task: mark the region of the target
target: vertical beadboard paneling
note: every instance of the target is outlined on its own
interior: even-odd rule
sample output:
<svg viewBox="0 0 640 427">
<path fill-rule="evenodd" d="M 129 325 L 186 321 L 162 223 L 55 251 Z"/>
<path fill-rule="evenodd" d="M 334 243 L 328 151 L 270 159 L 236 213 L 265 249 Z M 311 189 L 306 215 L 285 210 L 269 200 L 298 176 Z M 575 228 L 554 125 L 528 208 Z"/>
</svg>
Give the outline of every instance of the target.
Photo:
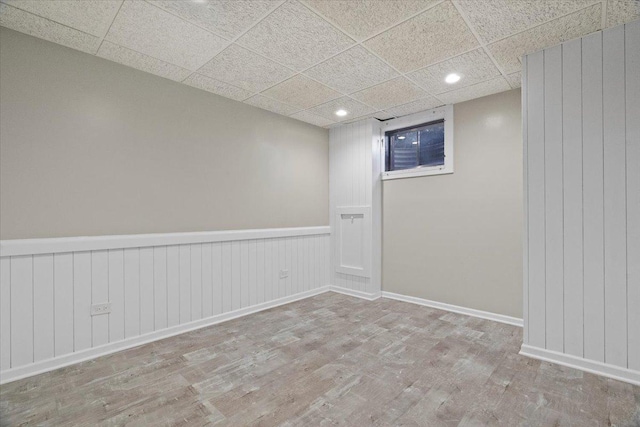
<svg viewBox="0 0 640 427">
<path fill-rule="evenodd" d="M 176 245 L 167 247 L 167 323 L 169 327 L 177 325 L 180 323 L 180 247 Z"/>
<path fill-rule="evenodd" d="M 34 326 L 34 361 L 45 360 L 54 357 L 54 267 L 52 254 L 45 254 L 33 256 L 33 288 Z"/>
<path fill-rule="evenodd" d="M 92 349 L 134 340 L 148 333 L 230 312 L 239 308 L 249 308 L 258 304 L 292 296 L 325 285 L 324 278 L 328 273 L 330 238 L 329 233 L 319 235 L 307 234 L 233 241 L 110 249 L 81 250 L 77 252 L 6 256 L 0 258 L 1 362 L 3 375 L 15 368 L 24 369 L 40 362 L 50 365 L 51 360 L 78 352 L 78 360 L 89 354 L 96 354 Z M 111 313 L 91 317 L 91 305 L 110 302 Z M 280 278 L 280 270 L 290 270 L 287 278 Z"/>
<path fill-rule="evenodd" d="M 10 258 L 0 258 L 0 371 L 4 371 L 10 369 L 11 365 L 11 290 L 11 281 Z"/>
<path fill-rule="evenodd" d="M 603 31 L 603 120 L 604 142 L 604 256 L 605 288 L 605 362 L 620 366 L 627 366 L 627 312 L 626 219 L 625 114 L 625 77 L 624 26 L 619 26 Z"/>
<path fill-rule="evenodd" d="M 103 250 L 99 251 L 95 251 L 91 253 L 91 304 L 96 304 L 107 303 L 109 300 L 109 288 L 108 277 L 109 273 L 108 260 L 108 251 Z M 92 335 L 92 347 L 109 343 L 109 318 L 110 314 L 102 314 L 91 317 Z"/>
<path fill-rule="evenodd" d="M 212 258 L 212 298 L 213 314 L 215 315 L 223 312 L 223 278 L 222 274 L 223 270 L 222 263 L 222 244 L 218 242 L 212 244 L 212 250 L 211 254 Z"/>
<path fill-rule="evenodd" d="M 179 245 L 179 285 L 180 293 L 179 291 L 180 310 L 179 308 L 180 316 L 180 323 L 185 323 L 191 321 L 191 303 L 192 305 L 191 296 L 191 249 L 190 245 Z"/>
<path fill-rule="evenodd" d="M 212 250 L 211 243 L 202 244 L 202 251 L 201 255 L 202 263 L 202 315 L 204 318 L 209 317 L 213 314 L 213 290 L 212 267 Z"/>
<path fill-rule="evenodd" d="M 602 79 L 602 33 L 596 33 L 583 38 L 582 46 L 583 148 L 583 199 L 584 221 L 584 328 L 586 332 L 584 336 L 584 356 L 589 359 L 604 362 L 604 247 L 603 236 L 604 232 L 603 179 Z"/>
<path fill-rule="evenodd" d="M 108 316 L 109 320 L 109 342 L 116 342 L 125 338 L 124 317 L 125 319 L 124 308 L 124 251 L 120 249 L 109 250 L 108 257 L 108 266 L 109 270 L 108 277 L 108 285 L 109 289 L 108 293 L 111 304 L 111 311 Z"/>
<path fill-rule="evenodd" d="M 125 338 L 133 337 L 140 334 L 140 254 L 138 248 L 124 249 L 124 312 Z"/>
<path fill-rule="evenodd" d="M 74 352 L 74 337 L 72 332 L 74 327 L 74 305 L 73 272 L 73 253 L 61 253 L 54 255 L 54 326 L 55 356 L 68 354 Z"/>
<path fill-rule="evenodd" d="M 564 307 L 564 352 L 579 357 L 583 356 L 583 237 L 582 164 L 582 112 L 581 39 L 563 44 L 563 81 L 562 89 L 563 107 L 562 111 L 563 129 L 563 210 L 564 215 L 563 240 L 572 244 L 563 244 L 564 248 L 564 300 L 568 302 Z"/>
<path fill-rule="evenodd" d="M 528 92 L 527 103 L 529 182 L 528 188 L 529 260 L 529 343 L 535 346 L 545 347 L 546 337 L 546 325 L 545 310 L 540 310 L 536 307 L 544 307 L 546 300 L 545 292 L 546 288 L 545 241 L 545 183 L 544 104 L 544 90 L 537 90 Z M 527 56 L 527 83 L 529 87 L 544 88 L 544 60 L 543 51 Z"/>
<path fill-rule="evenodd" d="M 152 247 L 140 248 L 140 333 L 143 334 L 154 331 L 154 305 L 155 301 L 154 288 L 154 250 Z"/>
<path fill-rule="evenodd" d="M 33 338 L 33 260 L 31 256 L 11 257 L 10 275 L 11 281 L 10 291 L 11 297 L 11 363 L 12 367 L 16 367 L 29 364 L 33 362 Z"/>
<path fill-rule="evenodd" d="M 240 243 L 240 307 L 245 307 L 249 305 L 249 242 L 245 240 Z"/>
<path fill-rule="evenodd" d="M 640 113 L 640 52 L 640 21 L 637 20 L 625 25 L 625 41 L 626 123 L 626 185 L 627 203 L 626 207 L 627 231 L 627 303 L 628 317 L 627 321 L 628 329 L 628 368 L 640 371 L 640 261 L 640 207 L 640 153 L 640 121 L 638 117 Z"/>
<path fill-rule="evenodd" d="M 75 351 L 87 349 L 92 346 L 92 320 L 90 314 L 90 309 L 92 301 L 91 295 L 92 291 L 91 280 L 92 280 L 91 269 L 92 265 L 91 252 L 82 252 L 78 253 L 74 253 L 74 275 L 74 345 Z"/>
<path fill-rule="evenodd" d="M 546 348 L 556 351 L 563 351 L 564 345 L 563 328 L 564 324 L 563 299 L 564 288 L 563 277 L 563 144 L 562 137 L 563 133 L 562 114 L 562 46 L 556 46 L 544 51 L 544 135 L 545 229 L 545 258 L 546 274 L 545 281 L 546 317 L 545 321 L 546 329 Z"/>
<path fill-rule="evenodd" d="M 190 269 L 191 291 L 191 320 L 197 320 L 202 318 L 202 248 L 201 244 L 193 244 L 190 249 L 190 257 L 191 265 Z"/>
<path fill-rule="evenodd" d="M 525 342 L 538 349 L 526 354 L 547 354 L 539 350 L 552 350 L 545 358 L 562 360 L 558 352 L 585 359 L 583 363 L 602 362 L 602 372 L 618 372 L 619 377 L 626 378 L 629 371 L 617 371 L 618 367 L 631 370 L 633 378 L 640 369 L 640 206 L 640 46 L 640 22 L 635 22 L 589 35 L 525 57 L 526 77 L 523 93 L 526 109 L 524 126 L 527 130 L 525 165 L 528 181 L 526 187 L 528 240 L 528 282 L 524 285 L 528 296 L 528 312 L 525 316 Z M 547 297 L 543 300 L 536 295 L 540 286 L 534 278 L 545 273 Z M 544 79 L 533 78 L 533 68 L 544 55 Z M 544 245 L 536 241 L 541 231 L 547 231 Z M 555 144 L 559 128 L 561 133 L 562 151 Z M 537 214 L 542 209 L 545 213 L 545 221 L 542 225 Z M 537 316 L 546 312 L 544 329 Z M 557 69 L 558 51 L 561 52 L 561 74 Z M 560 321 L 556 315 L 561 306 L 564 313 Z M 540 146 L 544 146 L 544 159 L 540 159 Z M 544 112 L 543 124 L 536 116 Z M 535 100 L 541 98 L 544 104 L 542 108 Z M 539 130 L 541 123 L 545 129 L 543 135 Z M 544 206 L 539 198 L 544 193 Z M 562 328 L 565 336 L 560 342 Z M 560 97 L 561 109 L 556 103 Z"/>
<path fill-rule="evenodd" d="M 154 329 L 158 330 L 166 328 L 168 324 L 167 321 L 167 292 L 168 288 L 167 281 L 167 247 L 165 246 L 153 248 L 153 273 L 154 317 Z"/>
<path fill-rule="evenodd" d="M 231 308 L 234 310 L 241 308 L 242 301 L 241 299 L 242 295 L 241 284 L 241 242 L 235 241 L 231 243 L 231 264 L 230 262 L 231 270 Z"/>
<path fill-rule="evenodd" d="M 528 198 L 528 134 L 527 119 L 528 109 L 528 86 L 527 82 L 528 78 L 528 73 L 527 56 L 522 57 L 522 76 L 523 88 L 521 91 L 521 104 L 523 119 L 522 127 L 523 149 L 523 277 L 523 343 L 529 345 L 529 253 Z"/>
</svg>

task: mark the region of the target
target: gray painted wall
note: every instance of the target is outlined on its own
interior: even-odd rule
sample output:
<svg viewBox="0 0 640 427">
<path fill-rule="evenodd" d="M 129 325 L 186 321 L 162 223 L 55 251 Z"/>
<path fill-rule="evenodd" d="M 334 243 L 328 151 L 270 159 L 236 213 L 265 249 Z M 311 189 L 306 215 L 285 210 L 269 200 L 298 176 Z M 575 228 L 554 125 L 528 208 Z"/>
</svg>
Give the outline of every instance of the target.
<svg viewBox="0 0 640 427">
<path fill-rule="evenodd" d="M 454 105 L 454 174 L 383 181 L 383 290 L 495 313 L 522 318 L 522 241 L 523 215 L 521 103 L 519 89 Z"/>
<path fill-rule="evenodd" d="M 328 131 L 314 126 L 192 88 L 48 42 L 2 28 L 0 34 L 0 238 L 5 239 L 91 235 L 126 234 L 328 225 Z"/>
</svg>

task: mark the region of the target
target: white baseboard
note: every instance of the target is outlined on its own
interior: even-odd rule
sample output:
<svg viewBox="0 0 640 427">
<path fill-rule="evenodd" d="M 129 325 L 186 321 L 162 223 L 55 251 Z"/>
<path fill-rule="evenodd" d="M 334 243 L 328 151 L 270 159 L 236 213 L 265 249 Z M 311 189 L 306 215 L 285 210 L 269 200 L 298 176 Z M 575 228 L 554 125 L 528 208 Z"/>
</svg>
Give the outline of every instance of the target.
<svg viewBox="0 0 640 427">
<path fill-rule="evenodd" d="M 520 327 L 523 327 L 523 319 L 513 317 L 474 309 L 444 303 L 430 300 L 383 291 L 382 293 L 382 297 L 412 303 L 455 313 L 481 318 L 507 324 Z"/>
<path fill-rule="evenodd" d="M 640 371 L 637 371 L 615 366 L 608 364 L 554 351 L 523 344 L 519 354 L 543 361 L 554 363 L 598 375 L 629 383 L 636 385 L 640 385 Z"/>
<path fill-rule="evenodd" d="M 330 285 L 328 290 L 338 293 L 363 299 L 370 301 L 376 300 L 381 297 L 381 292 L 373 293 L 369 293 L 350 289 L 333 285 Z"/>
<path fill-rule="evenodd" d="M 7 370 L 0 373 L 0 384 L 3 384 L 50 371 L 127 349 L 202 328 L 228 321 L 233 319 L 269 309 L 330 291 L 330 286 L 324 286 L 319 288 L 244 308 L 160 330 L 139 336 L 81 351 Z"/>
</svg>

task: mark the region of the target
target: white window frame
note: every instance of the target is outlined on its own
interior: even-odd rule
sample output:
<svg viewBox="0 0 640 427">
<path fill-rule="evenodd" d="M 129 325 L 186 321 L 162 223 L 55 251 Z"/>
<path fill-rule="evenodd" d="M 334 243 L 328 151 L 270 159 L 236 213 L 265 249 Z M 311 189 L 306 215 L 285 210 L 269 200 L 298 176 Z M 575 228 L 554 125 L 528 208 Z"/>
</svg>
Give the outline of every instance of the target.
<svg viewBox="0 0 640 427">
<path fill-rule="evenodd" d="M 453 105 L 447 105 L 430 110 L 386 121 L 381 124 L 383 141 L 382 148 L 382 180 L 386 180 L 415 177 L 448 174 L 454 173 L 454 146 Z M 386 159 L 387 155 L 386 132 L 415 126 L 438 120 L 444 120 L 444 142 L 445 164 L 440 166 L 422 167 L 391 171 L 386 171 Z"/>
</svg>

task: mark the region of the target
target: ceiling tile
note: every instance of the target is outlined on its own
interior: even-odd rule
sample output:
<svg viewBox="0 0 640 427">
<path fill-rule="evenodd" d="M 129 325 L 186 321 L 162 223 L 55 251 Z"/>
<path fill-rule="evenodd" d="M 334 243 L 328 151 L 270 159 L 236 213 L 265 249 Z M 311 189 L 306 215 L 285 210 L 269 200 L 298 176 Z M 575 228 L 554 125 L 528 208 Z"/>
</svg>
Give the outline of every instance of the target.
<svg viewBox="0 0 640 427">
<path fill-rule="evenodd" d="M 305 109 L 324 103 L 332 99 L 340 97 L 340 93 L 305 76 L 301 75 L 297 75 L 261 93 L 279 101 Z"/>
<path fill-rule="evenodd" d="M 95 0 L 73 1 L 49 0 L 45 1 L 41 0 L 2 0 L 3 2 L 15 7 L 89 34 L 100 37 L 105 35 L 119 8 L 123 0 Z"/>
<path fill-rule="evenodd" d="M 344 93 L 352 93 L 398 76 L 398 73 L 374 55 L 361 46 L 356 46 L 306 71 L 306 74 L 327 85 Z"/>
<path fill-rule="evenodd" d="M 494 57 L 507 74 L 522 70 L 520 58 L 524 55 L 571 39 L 580 37 L 600 29 L 601 23 L 601 4 L 596 4 L 572 14 L 544 24 L 495 43 L 488 46 Z"/>
<path fill-rule="evenodd" d="M 354 43 L 352 39 L 336 29 L 330 24 L 297 1 L 289 1 L 280 7 L 239 39 L 238 43 L 250 48 L 291 68 L 301 71 L 338 53 Z"/>
<path fill-rule="evenodd" d="M 185 80 L 184 83 L 190 86 L 197 88 L 239 101 L 245 100 L 252 95 L 252 93 L 240 88 L 216 80 L 209 77 L 197 74 L 193 74 Z"/>
<path fill-rule="evenodd" d="M 608 0 L 606 6 L 607 27 L 617 26 L 640 18 L 640 1 L 636 0 Z"/>
<path fill-rule="evenodd" d="M 428 67 L 415 71 L 407 76 L 432 94 L 442 93 L 464 87 L 499 76 L 500 72 L 482 48 L 472 51 L 458 56 Z M 461 76 L 460 81 L 455 84 L 447 84 L 445 81 L 446 76 L 451 73 L 455 73 Z"/>
<path fill-rule="evenodd" d="M 152 0 L 152 3 L 214 33 L 230 39 L 235 38 L 259 20 L 271 10 L 275 9 L 282 2 L 271 0 L 253 0 L 249 1 L 227 0 L 222 0 L 199 2 L 181 0 L 175 1 L 166 1 Z"/>
<path fill-rule="evenodd" d="M 399 117 L 411 114 L 418 112 L 427 110 L 443 105 L 443 102 L 433 97 L 429 97 L 412 102 L 385 110 L 392 117 Z"/>
<path fill-rule="evenodd" d="M 498 40 L 573 12 L 578 10 L 593 2 L 582 0 L 529 0 L 525 1 L 503 0 L 460 0 L 458 3 L 467 16 L 471 24 L 483 40 L 488 43 Z"/>
<path fill-rule="evenodd" d="M 463 102 L 471 99 L 478 98 L 492 94 L 506 91 L 511 89 L 506 80 L 502 77 L 498 77 L 491 80 L 456 90 L 439 95 L 438 98 L 447 104 L 453 104 Z"/>
<path fill-rule="evenodd" d="M 365 45 L 402 72 L 408 72 L 427 66 L 472 49 L 478 45 L 476 38 L 471 32 L 464 21 L 450 1 L 446 1 L 403 23 L 365 42 Z"/>
<path fill-rule="evenodd" d="M 305 0 L 305 3 L 329 19 L 357 40 L 361 41 L 427 8 L 436 3 L 439 0 L 357 0 Z"/>
<path fill-rule="evenodd" d="M 513 73 L 506 76 L 508 81 L 510 85 L 513 89 L 520 88 L 521 86 L 521 72 L 515 72 L 517 73 Z"/>
<path fill-rule="evenodd" d="M 295 119 L 309 123 L 317 126 L 324 127 L 328 126 L 334 123 L 334 122 L 326 119 L 326 118 L 310 113 L 307 111 L 303 111 L 289 116 Z"/>
<path fill-rule="evenodd" d="M 95 53 L 99 46 L 101 39 L 97 37 L 78 31 L 68 27 L 10 6 L 0 3 L 0 25 L 8 28 L 17 31 L 65 46 L 89 53 Z"/>
<path fill-rule="evenodd" d="M 198 73 L 206 75 L 221 81 L 229 83 L 255 93 L 261 91 L 278 83 L 294 74 L 294 72 L 287 68 L 237 45 L 233 44 L 223 51 L 197 71 Z"/>
<path fill-rule="evenodd" d="M 117 44 L 172 64 L 195 71 L 228 45 L 227 41 L 154 6 L 144 1 L 127 0 L 122 6 L 105 39 Z"/>
<path fill-rule="evenodd" d="M 400 77 L 353 94 L 352 97 L 362 102 L 380 109 L 387 109 L 394 106 L 404 104 L 411 101 L 428 96 L 425 91 L 404 77 Z"/>
<path fill-rule="evenodd" d="M 260 95 L 256 95 L 244 101 L 245 103 L 267 110 L 280 114 L 285 115 L 290 115 L 300 110 L 300 108 L 286 104 L 270 98 Z"/>
<path fill-rule="evenodd" d="M 97 52 L 97 56 L 143 71 L 176 81 L 181 81 L 191 74 L 191 71 L 165 62 L 131 50 L 114 44 L 108 41 L 104 41 Z"/>
<path fill-rule="evenodd" d="M 345 96 L 315 107 L 308 110 L 308 112 L 324 117 L 330 120 L 339 122 L 347 120 L 354 117 L 360 117 L 375 112 L 375 109 L 359 102 L 346 96 Z M 347 116 L 341 117 L 336 116 L 335 111 L 342 109 L 348 112 Z"/>
</svg>

